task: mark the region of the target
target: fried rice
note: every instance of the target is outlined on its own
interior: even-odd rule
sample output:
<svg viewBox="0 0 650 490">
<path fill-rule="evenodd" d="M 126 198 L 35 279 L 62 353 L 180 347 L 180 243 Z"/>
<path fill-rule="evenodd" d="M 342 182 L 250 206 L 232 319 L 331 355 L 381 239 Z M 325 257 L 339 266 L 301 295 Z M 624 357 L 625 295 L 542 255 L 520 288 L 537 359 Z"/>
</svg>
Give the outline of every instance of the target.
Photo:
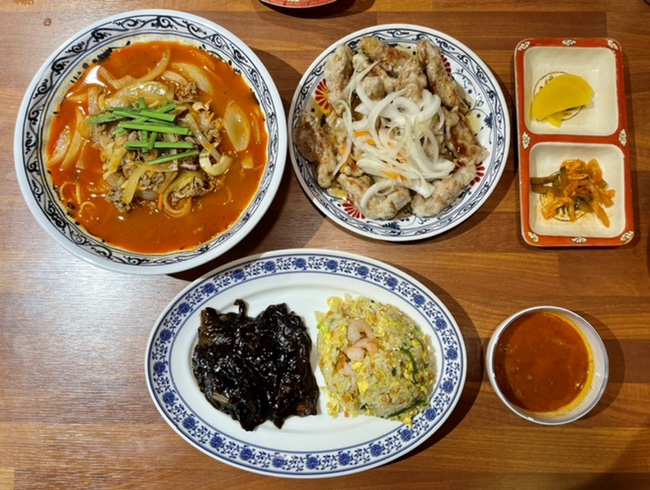
<svg viewBox="0 0 650 490">
<path fill-rule="evenodd" d="M 395 306 L 377 302 L 362 296 L 353 297 L 346 293 L 343 298 L 337 297 L 328 298 L 329 311 L 316 313 L 318 328 L 317 349 L 320 369 L 326 382 L 324 389 L 329 399 L 327 407 L 330 416 L 335 417 L 342 413 L 347 417 L 365 415 L 397 420 L 410 424 L 414 416 L 427 407 L 436 375 L 433 351 L 429 340 L 416 323 Z"/>
</svg>

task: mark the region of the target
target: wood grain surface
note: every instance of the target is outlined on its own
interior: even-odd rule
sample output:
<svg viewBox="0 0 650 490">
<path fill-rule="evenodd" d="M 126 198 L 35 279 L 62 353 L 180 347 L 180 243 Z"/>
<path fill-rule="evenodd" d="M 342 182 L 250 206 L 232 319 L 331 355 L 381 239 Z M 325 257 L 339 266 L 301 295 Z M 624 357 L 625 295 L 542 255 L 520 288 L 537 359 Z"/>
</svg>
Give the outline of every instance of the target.
<svg viewBox="0 0 650 490">
<path fill-rule="evenodd" d="M 99 489 L 118 488 L 351 488 L 479 488 L 483 489 L 650 488 L 650 190 L 650 6 L 642 0 L 459 1 L 455 0 L 343 0 L 305 12 L 272 8 L 256 0 L 129 0 L 4 0 L 0 6 L 0 254 L 0 489 L 59 488 Z M 514 46 L 526 37 L 612 37 L 623 46 L 636 236 L 630 244 L 610 249 L 536 249 L 525 244 L 520 234 L 518 176 L 514 130 L 506 170 L 490 199 L 469 219 L 444 235 L 413 243 L 388 243 L 355 236 L 324 217 L 304 195 L 289 163 L 277 196 L 262 223 L 231 252 L 199 269 L 172 275 L 145 277 L 108 272 L 82 261 L 58 246 L 37 224 L 22 197 L 14 170 L 13 137 L 19 105 L 31 78 L 54 49 L 80 29 L 113 13 L 146 8 L 167 8 L 191 12 L 222 25 L 249 45 L 268 68 L 288 109 L 296 85 L 312 61 L 334 41 L 360 28 L 387 23 L 413 23 L 440 30 L 463 42 L 486 62 L 502 86 L 514 122 Z M 246 472 L 210 458 L 186 443 L 163 420 L 148 395 L 143 366 L 148 336 L 161 311 L 192 279 L 229 261 L 260 252 L 295 247 L 315 247 L 356 253 L 384 261 L 419 279 L 444 302 L 459 323 L 468 351 L 468 378 L 460 402 L 446 423 L 423 446 L 394 462 L 363 473 L 331 479 L 309 480 L 282 479 Z M 522 308 L 548 303 L 571 309 L 588 319 L 602 336 L 610 357 L 610 381 L 602 401 L 588 417 L 563 427 L 539 427 L 515 416 L 498 399 L 484 374 L 484 351 L 491 333 L 504 318 Z"/>
</svg>

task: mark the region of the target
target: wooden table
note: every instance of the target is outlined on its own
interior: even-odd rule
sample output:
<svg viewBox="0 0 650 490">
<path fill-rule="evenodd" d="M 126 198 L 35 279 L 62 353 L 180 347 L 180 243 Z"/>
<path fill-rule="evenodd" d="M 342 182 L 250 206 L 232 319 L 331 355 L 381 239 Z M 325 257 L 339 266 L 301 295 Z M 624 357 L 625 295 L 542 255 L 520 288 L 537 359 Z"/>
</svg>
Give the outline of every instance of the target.
<svg viewBox="0 0 650 490">
<path fill-rule="evenodd" d="M 303 12 L 271 8 L 255 0 L 169 0 L 164 2 L 105 0 L 13 0 L 0 4 L 0 139 L 2 178 L 0 205 L 0 489 L 15 488 L 319 488 L 647 488 L 650 484 L 650 192 L 650 7 L 642 0 L 615 0 L 522 2 L 514 0 L 477 2 L 379 0 L 339 1 L 331 6 Z M 302 73 L 323 49 L 346 34 L 363 27 L 394 22 L 418 24 L 440 30 L 462 41 L 484 60 L 499 80 L 514 116 L 513 48 L 525 37 L 610 37 L 620 41 L 624 54 L 636 236 L 629 245 L 611 249 L 536 249 L 525 244 L 520 234 L 517 160 L 514 138 L 504 175 L 486 204 L 466 222 L 441 236 L 415 243 L 397 244 L 361 238 L 330 222 L 307 200 L 288 164 L 279 193 L 262 224 L 233 251 L 196 271 L 152 277 L 126 275 L 104 271 L 70 255 L 37 226 L 18 189 L 12 154 L 14 126 L 19 104 L 29 81 L 52 50 L 78 30 L 103 17 L 126 10 L 159 7 L 183 10 L 208 18 L 238 35 L 257 53 L 277 82 L 286 110 Z M 442 300 L 458 321 L 467 346 L 469 367 L 466 385 L 460 402 L 444 426 L 421 448 L 393 463 L 363 473 L 327 480 L 298 481 L 257 475 L 224 464 L 197 451 L 173 432 L 156 410 L 147 391 L 142 362 L 151 328 L 168 302 L 191 281 L 203 273 L 236 258 L 261 252 L 292 247 L 318 247 L 361 254 L 390 263 L 420 280 Z M 521 308 L 548 303 L 571 309 L 589 319 L 605 341 L 611 361 L 610 381 L 602 401 L 588 417 L 564 427 L 539 427 L 517 417 L 500 402 L 488 382 L 483 365 L 485 348 L 492 331 L 506 317 Z"/>
</svg>

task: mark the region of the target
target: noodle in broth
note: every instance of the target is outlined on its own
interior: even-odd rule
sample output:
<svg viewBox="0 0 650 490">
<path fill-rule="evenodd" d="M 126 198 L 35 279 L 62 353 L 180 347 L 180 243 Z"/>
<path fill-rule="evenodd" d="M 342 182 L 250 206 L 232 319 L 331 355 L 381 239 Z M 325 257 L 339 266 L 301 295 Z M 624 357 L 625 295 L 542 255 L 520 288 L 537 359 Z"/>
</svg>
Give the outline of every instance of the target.
<svg viewBox="0 0 650 490">
<path fill-rule="evenodd" d="M 268 136 L 259 102 L 249 85 L 229 64 L 197 48 L 178 43 L 157 41 L 137 44 L 114 50 L 106 57 L 88 67 L 65 95 L 51 123 L 46 164 L 61 200 L 69 214 L 91 234 L 117 247 L 139 253 L 163 253 L 193 249 L 231 227 L 243 213 L 257 192 L 266 165 Z"/>
</svg>

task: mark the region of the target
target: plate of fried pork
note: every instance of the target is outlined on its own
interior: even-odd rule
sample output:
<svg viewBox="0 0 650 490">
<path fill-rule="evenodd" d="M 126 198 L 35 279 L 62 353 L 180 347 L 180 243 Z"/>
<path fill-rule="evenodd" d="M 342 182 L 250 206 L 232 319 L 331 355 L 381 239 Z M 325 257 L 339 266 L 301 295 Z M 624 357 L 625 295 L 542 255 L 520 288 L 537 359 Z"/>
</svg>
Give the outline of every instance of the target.
<svg viewBox="0 0 650 490">
<path fill-rule="evenodd" d="M 412 25 L 394 24 L 371 27 L 353 33 L 334 43 L 315 60 L 302 77 L 291 103 L 288 120 L 290 158 L 296 175 L 306 195 L 323 213 L 343 228 L 366 237 L 389 241 L 410 241 L 430 238 L 452 229 L 473 215 L 489 197 L 500 179 L 509 156 L 510 122 L 505 99 L 497 81 L 485 63 L 466 46 L 446 34 L 428 28 Z"/>
</svg>

